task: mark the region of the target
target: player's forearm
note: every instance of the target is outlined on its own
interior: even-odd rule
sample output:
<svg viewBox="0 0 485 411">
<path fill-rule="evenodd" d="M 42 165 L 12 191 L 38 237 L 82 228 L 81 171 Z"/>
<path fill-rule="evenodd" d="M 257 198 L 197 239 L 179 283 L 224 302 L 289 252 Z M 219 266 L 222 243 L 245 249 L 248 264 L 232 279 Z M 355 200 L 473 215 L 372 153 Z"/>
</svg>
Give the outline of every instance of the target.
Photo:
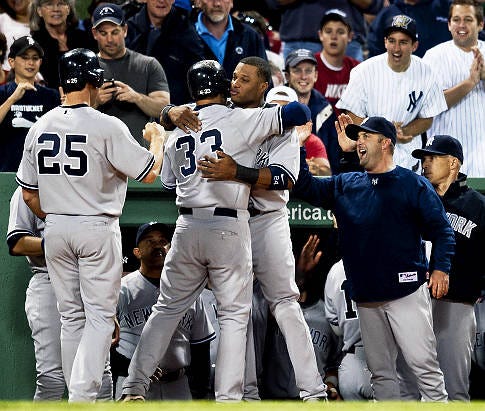
<svg viewBox="0 0 485 411">
<path fill-rule="evenodd" d="M 148 116 L 158 119 L 161 109 L 169 103 L 169 93 L 165 92 L 159 92 L 155 95 L 147 95 L 139 94 L 140 98 L 137 100 L 136 105 Z"/>
<path fill-rule="evenodd" d="M 428 130 L 431 126 L 433 121 L 433 118 L 417 118 L 411 122 L 407 125 L 402 127 L 403 135 L 408 136 L 416 136 L 421 134 Z"/>
<path fill-rule="evenodd" d="M 42 247 L 42 240 L 40 237 L 28 236 L 22 236 L 10 250 L 12 255 L 21 256 L 40 256 L 44 254 Z"/>
<path fill-rule="evenodd" d="M 153 166 L 149 173 L 145 177 L 142 181 L 144 183 L 153 183 L 156 179 L 160 173 L 161 168 L 163 159 L 163 149 L 164 141 L 163 136 L 159 136 L 155 137 L 152 137 L 149 150 L 154 156 L 155 161 Z"/>
<path fill-rule="evenodd" d="M 43 212 L 41 208 L 39 194 L 37 190 L 30 190 L 23 188 L 22 189 L 22 194 L 24 201 L 36 216 L 42 219 L 45 219 L 46 215 L 47 214 Z"/>
<path fill-rule="evenodd" d="M 445 98 L 448 108 L 449 109 L 460 102 L 477 84 L 470 79 L 467 79 L 448 89 L 444 91 Z"/>
</svg>

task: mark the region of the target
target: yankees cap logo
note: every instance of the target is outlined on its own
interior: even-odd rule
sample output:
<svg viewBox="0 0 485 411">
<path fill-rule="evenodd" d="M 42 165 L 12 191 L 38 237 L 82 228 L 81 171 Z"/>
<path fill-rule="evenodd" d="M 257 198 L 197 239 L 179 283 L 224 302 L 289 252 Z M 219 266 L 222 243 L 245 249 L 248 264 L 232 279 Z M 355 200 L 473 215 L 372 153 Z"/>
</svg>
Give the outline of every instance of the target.
<svg viewBox="0 0 485 411">
<path fill-rule="evenodd" d="M 112 8 L 108 6 L 104 6 L 99 12 L 99 13 L 101 16 L 114 14 L 115 12 L 116 11 Z"/>
<path fill-rule="evenodd" d="M 398 16 L 394 16 L 392 20 L 392 25 L 393 27 L 397 27 L 405 29 L 409 29 L 408 26 L 412 21 L 413 20 L 409 17 L 405 15 L 396 15 Z"/>
<path fill-rule="evenodd" d="M 426 145 L 427 147 L 433 144 L 434 138 L 435 137 L 432 137 L 428 139 Z"/>
<path fill-rule="evenodd" d="M 35 41 L 31 36 L 27 36 L 26 39 L 27 40 L 29 45 L 33 45 L 35 42 Z"/>
</svg>

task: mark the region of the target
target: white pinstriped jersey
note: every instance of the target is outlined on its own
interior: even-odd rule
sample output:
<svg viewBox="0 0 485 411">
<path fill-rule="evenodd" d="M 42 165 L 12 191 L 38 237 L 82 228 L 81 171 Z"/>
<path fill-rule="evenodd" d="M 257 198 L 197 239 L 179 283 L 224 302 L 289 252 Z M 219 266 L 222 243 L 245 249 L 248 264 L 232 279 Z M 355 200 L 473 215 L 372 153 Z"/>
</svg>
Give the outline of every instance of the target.
<svg viewBox="0 0 485 411">
<path fill-rule="evenodd" d="M 291 181 L 295 183 L 298 176 L 299 166 L 299 142 L 295 127 L 291 130 L 287 131 L 283 137 L 279 136 L 273 136 L 267 140 L 260 146 L 258 150 L 254 167 L 259 168 L 264 168 L 271 165 L 280 168 L 285 171 Z M 257 210 L 264 211 L 271 211 L 278 210 L 285 206 L 289 198 L 289 194 L 288 190 L 269 190 L 255 187 L 251 190 L 250 201 Z"/>
<path fill-rule="evenodd" d="M 460 102 L 435 118 L 433 124 L 428 133 L 429 138 L 435 135 L 450 135 L 458 139 L 463 146 L 464 162 L 461 171 L 471 177 L 485 177 L 485 81 L 481 80 Z M 423 60 L 432 67 L 439 86 L 444 90 L 454 86 L 469 77 L 473 56 L 472 52 L 466 52 L 455 46 L 453 40 L 449 40 L 434 47 L 427 51 Z M 485 56 L 485 42 L 478 40 L 478 46 L 481 53 Z"/>
<path fill-rule="evenodd" d="M 416 118 L 427 118 L 434 117 L 448 108 L 443 93 L 430 69 L 418 56 L 411 56 L 411 64 L 405 72 L 396 72 L 391 69 L 387 62 L 388 55 L 385 53 L 369 59 L 353 68 L 350 74 L 349 84 L 336 104 L 336 108 L 348 110 L 360 117 L 381 116 L 391 121 L 400 122 L 405 126 Z M 423 147 L 420 136 L 416 136 L 409 144 L 397 144 L 394 156 L 394 162 L 398 165 L 410 169 L 418 162 L 411 155 L 412 150 Z"/>
<path fill-rule="evenodd" d="M 146 322 L 159 295 L 159 288 L 149 281 L 137 270 L 122 278 L 120 294 L 117 309 L 117 315 L 120 325 L 120 341 L 116 350 L 126 357 L 131 359 L 135 350 Z M 190 345 L 203 343 L 215 339 L 215 333 L 207 314 L 200 295 L 180 321 L 173 335 L 168 350 L 159 364 L 162 369 L 175 370 L 190 365 Z"/>
<path fill-rule="evenodd" d="M 43 233 L 45 225 L 46 224 L 33 213 L 23 200 L 21 187 L 18 187 L 11 198 L 10 205 L 10 211 L 7 235 L 7 243 L 10 239 L 19 238 L 25 236 L 43 237 Z M 28 262 L 33 273 L 48 273 L 44 256 L 26 256 Z"/>
<path fill-rule="evenodd" d="M 101 215 L 120 216 L 126 195 L 127 176 L 141 181 L 147 175 L 154 163 L 154 156 L 134 140 L 125 124 L 117 118 L 102 113 L 86 105 L 77 105 L 69 107 L 60 106 L 47 113 L 32 126 L 26 138 L 23 156 L 17 175 L 17 183 L 26 189 L 38 189 L 42 210 L 48 214 L 85 215 Z"/>
<path fill-rule="evenodd" d="M 264 140 L 270 136 L 282 133 L 281 107 L 245 109 L 237 108 L 232 109 L 220 104 L 214 104 L 207 106 L 202 106 L 199 111 L 199 118 L 202 122 L 202 128 L 200 132 L 187 134 L 177 128 L 170 136 L 165 146 L 164 157 L 161 176 L 163 185 L 170 190 L 176 187 L 177 198 L 176 202 L 177 206 L 200 208 L 205 207 L 221 207 L 246 210 L 248 206 L 250 186 L 246 184 L 230 181 L 211 181 L 201 177 L 201 172 L 197 170 L 196 161 L 207 155 L 214 156 L 215 151 L 221 149 L 233 157 L 235 161 L 247 167 L 253 167 L 258 148 Z"/>
<path fill-rule="evenodd" d="M 343 337 L 343 345 L 342 350 L 346 351 L 351 347 L 355 345 L 362 345 L 359 321 L 356 305 L 350 298 L 345 288 L 346 277 L 342 259 L 332 266 L 328 274 L 325 285 L 325 313 L 328 320 L 335 332 Z"/>
</svg>

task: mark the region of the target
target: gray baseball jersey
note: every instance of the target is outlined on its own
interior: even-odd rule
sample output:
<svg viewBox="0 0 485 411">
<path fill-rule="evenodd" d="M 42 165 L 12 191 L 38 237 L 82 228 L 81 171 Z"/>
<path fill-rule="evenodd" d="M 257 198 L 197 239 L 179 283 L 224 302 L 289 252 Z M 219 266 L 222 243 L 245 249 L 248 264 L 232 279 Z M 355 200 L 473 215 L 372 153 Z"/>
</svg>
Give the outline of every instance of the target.
<svg viewBox="0 0 485 411">
<path fill-rule="evenodd" d="M 388 54 L 385 53 L 367 60 L 352 69 L 348 85 L 336 105 L 337 108 L 348 110 L 360 117 L 381 116 L 391 121 L 400 122 L 405 126 L 416 118 L 433 118 L 448 108 L 446 103 L 443 92 L 429 66 L 416 56 L 411 56 L 411 63 L 407 70 L 399 73 L 392 70 L 387 63 Z M 394 156 L 394 163 L 410 169 L 418 162 L 411 155 L 412 150 L 422 147 L 421 137 L 417 136 L 410 142 L 405 144 L 397 144 Z"/>
<path fill-rule="evenodd" d="M 167 255 L 162 273 L 160 296 L 145 327 L 130 365 L 129 374 L 123 385 L 123 394 L 145 395 L 150 377 L 157 366 L 152 359 L 163 357 L 170 341 L 167 337 L 172 333 L 183 314 L 198 296 L 209 279 L 217 302 L 218 319 L 221 332 L 216 363 L 215 382 L 215 396 L 217 401 L 228 401 L 241 400 L 243 393 L 245 360 L 246 332 L 250 312 L 252 283 L 251 250 L 248 217 L 249 186 L 238 182 L 210 181 L 202 178 L 195 162 L 206 154 L 213 156 L 216 150 L 222 149 L 243 165 L 252 166 L 259 145 L 269 136 L 282 133 L 281 107 L 263 109 L 231 109 L 221 104 L 213 104 L 199 108 L 199 118 L 202 122 L 201 132 L 186 134 L 177 129 L 171 134 L 166 143 L 162 171 L 162 184 L 168 188 L 176 188 L 177 197 L 176 203 L 180 208 L 171 248 Z"/>
<path fill-rule="evenodd" d="M 44 256 L 25 256 L 33 274 L 26 291 L 25 310 L 34 345 L 36 365 L 36 388 L 33 400 L 61 400 L 65 390 L 65 382 L 62 370 L 60 332 L 61 334 L 61 323 L 55 295 L 48 273 Z M 7 236 L 7 242 L 11 247 L 23 236 L 43 237 L 45 224 L 42 220 L 35 216 L 23 200 L 21 188 L 19 186 L 11 198 L 9 222 Z M 109 364 L 106 365 L 102 380 L 102 386 L 98 395 L 97 400 L 110 400 L 112 396 L 112 379 Z"/>
<path fill-rule="evenodd" d="M 485 83 L 482 79 L 461 101 L 435 118 L 428 133 L 430 137 L 441 134 L 450 135 L 458 139 L 463 146 L 464 162 L 461 171 L 471 177 L 485 177 L 485 142 L 483 138 L 485 134 L 485 110 L 481 109 L 485 106 Z M 432 67 L 437 82 L 441 89 L 445 90 L 454 86 L 469 77 L 473 58 L 473 52 L 466 52 L 454 45 L 453 39 L 440 44 L 428 50 L 422 59 Z M 485 42 L 478 39 L 478 47 L 481 53 L 485 56 Z"/>
<path fill-rule="evenodd" d="M 246 109 L 235 108 L 231 109 L 222 105 L 212 105 L 199 110 L 199 118 L 203 124 L 203 130 L 198 133 L 185 134 L 182 130 L 178 129 L 172 132 L 166 143 L 161 176 L 162 184 L 169 189 L 176 189 L 177 198 L 176 205 L 186 207 L 222 207 L 236 209 L 247 209 L 250 186 L 229 181 L 209 181 L 201 176 L 196 167 L 196 161 L 200 159 L 205 155 L 214 155 L 216 150 L 222 150 L 232 156 L 237 163 L 252 168 L 259 145 L 269 136 L 282 133 L 281 107 Z"/>
<path fill-rule="evenodd" d="M 43 116 L 30 130 L 27 136 L 22 161 L 17 174 L 17 182 L 24 188 L 38 190 L 42 209 L 46 213 L 45 244 L 47 266 L 58 303 L 62 326 L 61 339 L 63 372 L 68 386 L 70 401 L 94 401 L 99 392 L 112 335 L 122 272 L 121 236 L 118 219 L 126 196 L 127 176 L 141 180 L 149 173 L 154 163 L 154 156 L 135 141 L 124 124 L 119 119 L 103 114 L 84 104 L 58 107 Z"/>
<path fill-rule="evenodd" d="M 370 380 L 371 376 L 366 363 L 361 337 L 359 321 L 357 308 L 354 302 L 350 299 L 346 286 L 347 281 L 342 259 L 332 266 L 327 276 L 325 287 L 325 313 L 328 320 L 336 334 L 342 336 L 343 341 L 343 345 L 342 349 L 344 356 L 339 367 L 338 375 L 339 389 L 341 395 L 344 400 L 356 400 L 373 399 L 373 394 Z"/>
<path fill-rule="evenodd" d="M 125 357 L 131 359 L 135 350 L 144 326 L 152 310 L 152 306 L 157 300 L 160 289 L 148 280 L 137 270 L 123 277 L 117 309 L 117 316 L 120 326 L 120 340 L 116 350 Z M 190 352 L 190 345 L 203 343 L 215 339 L 215 334 L 205 309 L 203 300 L 199 297 L 184 315 L 173 335 L 168 350 L 159 364 L 160 368 L 168 373 L 183 369 L 189 366 L 191 361 Z M 162 382 L 157 383 L 151 382 L 148 398 L 153 399 L 191 399 L 190 391 L 185 374 L 181 372 L 179 379 L 185 379 L 176 384 L 172 380 L 168 383 Z M 116 398 L 120 398 L 123 378 L 119 376 L 117 385 Z M 170 389 L 166 389 L 166 385 L 170 385 Z"/>
<path fill-rule="evenodd" d="M 69 107 L 57 107 L 46 114 L 31 128 L 26 138 L 23 157 L 17 176 L 17 182 L 24 188 L 38 190 L 43 211 L 48 214 L 91 215 L 120 216 L 126 196 L 127 176 L 140 181 L 147 175 L 154 163 L 153 155 L 147 150 L 139 146 L 130 134 L 126 125 L 119 119 L 99 112 L 91 107 L 80 105 Z"/>
</svg>

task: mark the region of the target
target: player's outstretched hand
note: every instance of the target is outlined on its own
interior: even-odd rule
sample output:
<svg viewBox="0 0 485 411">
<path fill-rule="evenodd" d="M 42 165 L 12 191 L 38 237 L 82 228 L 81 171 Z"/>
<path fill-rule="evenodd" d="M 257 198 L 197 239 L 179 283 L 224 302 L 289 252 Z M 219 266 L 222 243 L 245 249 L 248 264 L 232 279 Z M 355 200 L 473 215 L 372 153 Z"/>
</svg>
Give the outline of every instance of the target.
<svg viewBox="0 0 485 411">
<path fill-rule="evenodd" d="M 438 270 L 434 270 L 431 275 L 429 281 L 428 288 L 431 288 L 431 293 L 433 297 L 438 299 L 443 297 L 448 293 L 449 285 L 449 275 L 442 271 Z"/>
<path fill-rule="evenodd" d="M 322 255 L 322 251 L 316 251 L 318 246 L 320 242 L 318 235 L 314 234 L 315 235 L 310 235 L 307 241 L 303 247 L 298 260 L 297 265 L 297 270 L 303 273 L 306 273 L 312 270 L 317 265 L 320 260 Z"/>
<path fill-rule="evenodd" d="M 202 159 L 198 161 L 198 169 L 202 172 L 202 176 L 211 180 L 234 180 L 236 176 L 237 164 L 233 158 L 229 155 L 220 150 L 216 151 L 217 157 L 212 157 L 206 154 Z"/>
<path fill-rule="evenodd" d="M 347 125 L 353 124 L 352 118 L 348 115 L 343 113 L 338 116 L 337 121 L 335 121 L 335 125 L 337 132 L 339 145 L 344 152 L 351 152 L 356 150 L 357 145 L 355 141 L 347 137 L 346 132 L 345 134 L 345 129 Z"/>
<path fill-rule="evenodd" d="M 186 106 L 177 106 L 171 108 L 168 113 L 168 116 L 174 125 L 178 127 L 185 132 L 188 133 L 191 131 L 197 132 L 201 130 L 202 126 L 202 122 L 198 119 L 198 112 L 193 111 L 190 107 Z"/>
<path fill-rule="evenodd" d="M 146 141 L 150 143 L 152 140 L 152 138 L 160 136 L 162 138 L 162 142 L 164 142 L 166 137 L 166 135 L 164 127 L 159 124 L 155 122 L 150 122 L 145 125 L 145 127 L 143 131 L 143 137 Z"/>
</svg>

